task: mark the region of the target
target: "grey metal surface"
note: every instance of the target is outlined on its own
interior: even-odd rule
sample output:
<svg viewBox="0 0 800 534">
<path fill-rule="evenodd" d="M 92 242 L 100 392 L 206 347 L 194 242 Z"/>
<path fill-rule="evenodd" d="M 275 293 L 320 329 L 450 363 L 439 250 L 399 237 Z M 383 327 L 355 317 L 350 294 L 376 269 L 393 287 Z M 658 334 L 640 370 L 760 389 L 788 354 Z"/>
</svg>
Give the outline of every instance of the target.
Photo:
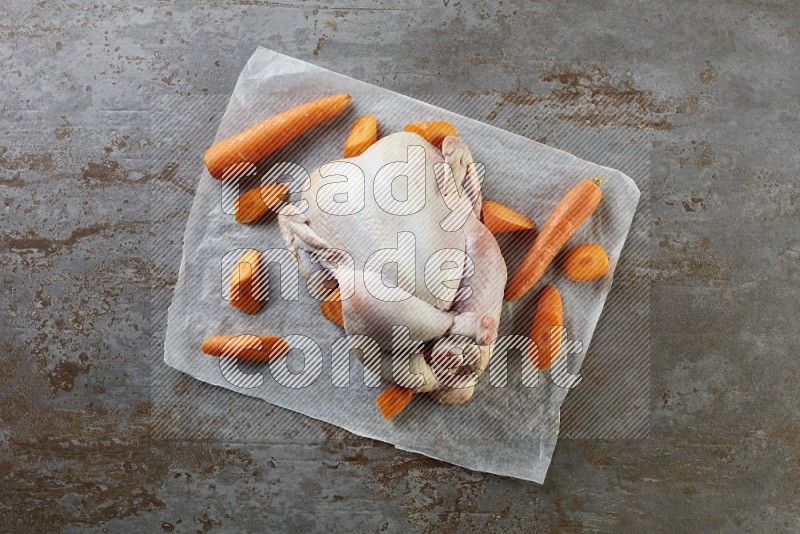
<svg viewBox="0 0 800 534">
<path fill-rule="evenodd" d="M 0 362 L 0 531 L 236 531 L 492 531 L 496 530 L 723 531 L 797 530 L 800 526 L 800 400 L 797 322 L 800 250 L 800 91 L 800 11 L 795 3 L 595 2 L 357 2 L 356 7 L 305 2 L 213 2 L 196 7 L 187 2 L 118 5 L 108 1 L 67 3 L 0 1 L 0 189 L 2 196 L 0 250 Z M 153 302 L 169 292 L 171 267 L 152 259 L 152 243 L 181 238 L 161 230 L 178 228 L 188 212 L 196 169 L 177 144 L 169 143 L 171 165 L 153 169 L 154 153 L 164 150 L 165 125 L 154 124 L 154 110 L 165 98 L 198 103 L 197 132 L 210 140 L 240 68 L 258 44 L 412 96 L 483 98 L 475 117 L 525 135 L 537 116 L 503 113 L 505 106 L 549 105 L 583 128 L 639 131 L 653 138 L 649 197 L 651 245 L 651 437 L 639 440 L 560 440 L 545 486 L 476 473 L 403 452 L 296 415 L 282 413 L 274 439 L 255 443 L 211 440 L 159 440 L 152 437 L 153 385 L 171 381 L 175 396 L 207 395 L 208 402 L 223 402 L 226 396 L 154 367 L 151 350 L 163 329 Z M 176 209 L 153 213 L 153 191 Z"/>
</svg>

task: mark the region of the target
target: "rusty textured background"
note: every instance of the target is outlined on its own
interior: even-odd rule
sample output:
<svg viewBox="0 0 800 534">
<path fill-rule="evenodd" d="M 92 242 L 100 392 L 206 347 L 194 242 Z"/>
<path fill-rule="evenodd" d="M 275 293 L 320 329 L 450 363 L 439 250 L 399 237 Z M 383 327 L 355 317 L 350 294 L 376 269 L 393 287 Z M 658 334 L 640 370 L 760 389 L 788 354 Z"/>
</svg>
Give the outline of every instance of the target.
<svg viewBox="0 0 800 534">
<path fill-rule="evenodd" d="M 675 531 L 788 531 L 800 529 L 800 401 L 797 318 L 800 252 L 800 10 L 795 2 L 545 2 L 361 2 L 239 1 L 135 3 L 0 0 L 0 189 L 2 196 L 0 251 L 2 380 L 0 391 L 0 531 L 333 531 L 546 530 Z M 160 226 L 185 219 L 194 186 L 177 164 L 152 169 L 153 153 L 164 143 L 153 123 L 154 102 L 209 98 L 222 108 L 245 61 L 259 44 L 405 94 L 477 97 L 493 101 L 482 120 L 525 134 L 525 116 L 498 114 L 504 107 L 549 104 L 564 112 L 562 119 L 593 128 L 632 129 L 652 136 L 651 202 L 651 432 L 647 440 L 561 440 L 544 486 L 467 471 L 406 453 L 298 416 L 286 415 L 297 431 L 277 433 L 269 443 L 245 444 L 215 440 L 161 441 L 152 438 L 152 347 L 164 325 L 152 324 L 153 300 L 173 283 L 148 252 Z M 148 210 L 154 185 L 177 209 L 154 222 Z M 210 140 L 219 118 L 211 115 L 198 127 Z M 173 393 L 184 396 L 196 386 L 177 378 Z M 634 112 L 620 115 L 610 103 L 622 98 Z"/>
</svg>

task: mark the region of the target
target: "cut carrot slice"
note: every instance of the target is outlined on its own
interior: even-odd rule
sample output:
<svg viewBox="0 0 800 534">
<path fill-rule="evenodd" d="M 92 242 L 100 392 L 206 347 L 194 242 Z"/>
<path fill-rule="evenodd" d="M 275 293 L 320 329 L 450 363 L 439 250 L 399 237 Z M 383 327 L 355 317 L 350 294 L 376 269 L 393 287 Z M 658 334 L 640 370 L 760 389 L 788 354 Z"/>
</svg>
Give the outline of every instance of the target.
<svg viewBox="0 0 800 534">
<path fill-rule="evenodd" d="M 344 158 L 356 157 L 362 153 L 377 141 L 377 118 L 373 115 L 365 115 L 357 118 L 345 143 L 344 154 Z"/>
<path fill-rule="evenodd" d="M 484 200 L 482 204 L 482 220 L 484 225 L 494 234 L 533 229 L 535 225 L 530 218 L 498 202 Z"/>
<path fill-rule="evenodd" d="M 251 189 L 237 198 L 235 205 L 235 217 L 238 223 L 246 224 L 258 221 L 272 209 L 285 199 L 288 191 L 287 185 L 280 183 L 269 183 L 257 188 Z"/>
<path fill-rule="evenodd" d="M 258 250 L 254 249 L 248 249 L 233 268 L 230 285 L 230 302 L 232 306 L 245 312 L 251 314 L 257 313 L 261 308 L 262 303 L 258 298 L 261 289 L 260 280 L 260 254 Z"/>
<path fill-rule="evenodd" d="M 410 402 L 413 396 L 412 390 L 398 385 L 392 385 L 381 393 L 377 398 L 376 402 L 385 420 L 390 420 L 402 411 Z"/>
<path fill-rule="evenodd" d="M 609 260 L 605 251 L 600 244 L 587 243 L 578 245 L 567 251 L 563 261 L 563 269 L 567 277 L 576 281 L 584 281 L 593 280 L 601 277 L 608 273 L 609 269 Z"/>
<path fill-rule="evenodd" d="M 443 121 L 433 121 L 429 122 L 421 122 L 409 123 L 404 127 L 404 131 L 416 133 L 436 147 L 441 149 L 442 143 L 445 137 L 450 136 L 458 136 L 457 132 L 454 126 L 447 122 Z"/>
<path fill-rule="evenodd" d="M 531 289 L 541 278 L 557 254 L 575 232 L 595 211 L 602 199 L 602 193 L 600 186 L 603 180 L 599 179 L 583 180 L 576 185 L 560 200 L 540 231 L 515 274 L 508 282 L 505 293 L 505 300 L 514 301 L 521 297 Z"/>
<path fill-rule="evenodd" d="M 558 291 L 554 286 L 545 286 L 542 290 L 538 301 L 531 330 L 530 338 L 536 343 L 537 349 L 534 354 L 530 354 L 531 362 L 537 369 L 544 370 L 549 368 L 558 354 L 561 346 L 562 338 L 561 331 L 557 328 L 563 326 L 563 309 L 562 300 Z M 554 330 L 560 334 L 555 337 L 551 336 Z"/>
<path fill-rule="evenodd" d="M 344 328 L 342 305 L 340 299 L 340 291 L 337 289 L 333 294 L 324 301 L 320 303 L 320 308 L 323 315 L 329 320 L 340 327 Z"/>
</svg>

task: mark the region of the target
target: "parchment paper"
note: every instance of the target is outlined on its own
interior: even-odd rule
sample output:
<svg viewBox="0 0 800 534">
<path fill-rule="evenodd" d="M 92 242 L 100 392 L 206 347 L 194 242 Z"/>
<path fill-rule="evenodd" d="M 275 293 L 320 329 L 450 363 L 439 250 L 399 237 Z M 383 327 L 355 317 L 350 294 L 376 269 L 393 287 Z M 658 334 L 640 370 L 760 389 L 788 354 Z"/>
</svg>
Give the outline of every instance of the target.
<svg viewBox="0 0 800 534">
<path fill-rule="evenodd" d="M 527 357 L 509 353 L 507 366 L 490 364 L 472 400 L 461 406 L 438 405 L 423 395 L 416 395 L 410 406 L 389 423 L 382 419 L 374 400 L 385 385 L 366 387 L 362 365 L 351 355 L 348 387 L 332 386 L 332 375 L 342 371 L 331 367 L 331 344 L 344 333 L 321 315 L 318 302 L 310 296 L 301 280 L 299 301 L 281 300 L 276 282 L 270 285 L 269 300 L 258 315 L 245 315 L 222 297 L 229 276 L 222 269 L 223 258 L 233 249 L 254 248 L 261 250 L 285 247 L 274 217 L 256 226 L 238 224 L 228 208 L 230 194 L 225 185 L 205 172 L 201 175 L 186 228 L 180 272 L 169 311 L 164 354 L 166 364 L 205 382 L 224 387 L 344 428 L 351 432 L 464 467 L 543 483 L 558 436 L 559 409 L 569 389 L 556 385 L 548 372 L 541 375 L 533 388 Z M 338 118 L 312 130 L 262 163 L 265 169 L 281 161 L 293 161 L 310 171 L 322 164 L 341 157 L 342 145 L 355 116 L 371 112 L 379 118 L 381 136 L 400 130 L 408 121 L 445 120 L 454 124 L 471 149 L 475 160 L 485 164 L 484 198 L 500 201 L 530 216 L 540 227 L 563 194 L 581 178 L 603 177 L 603 202 L 569 243 L 594 242 L 604 245 L 610 260 L 610 274 L 596 281 L 577 283 L 564 278 L 558 269 L 550 269 L 538 287 L 553 282 L 561 292 L 569 340 L 582 342 L 582 352 L 565 354 L 578 345 L 567 342 L 560 357 L 571 374 L 578 372 L 611 285 L 614 271 L 641 194 L 632 179 L 617 170 L 606 168 L 520 136 L 259 47 L 243 69 L 216 136 L 217 141 L 289 107 L 331 94 L 348 93 L 354 97 L 350 108 Z M 221 374 L 220 359 L 203 355 L 198 348 L 206 336 L 244 334 L 280 336 L 303 335 L 315 340 L 323 354 L 318 378 L 305 388 L 286 388 L 275 381 L 267 364 L 244 371 L 260 373 L 264 380 L 259 387 L 236 387 Z M 537 292 L 536 288 L 517 302 L 504 304 L 500 335 L 529 333 Z M 535 237 L 533 232 L 497 236 L 511 275 Z M 304 358 L 294 350 L 282 365 L 295 373 L 303 368 Z"/>
</svg>

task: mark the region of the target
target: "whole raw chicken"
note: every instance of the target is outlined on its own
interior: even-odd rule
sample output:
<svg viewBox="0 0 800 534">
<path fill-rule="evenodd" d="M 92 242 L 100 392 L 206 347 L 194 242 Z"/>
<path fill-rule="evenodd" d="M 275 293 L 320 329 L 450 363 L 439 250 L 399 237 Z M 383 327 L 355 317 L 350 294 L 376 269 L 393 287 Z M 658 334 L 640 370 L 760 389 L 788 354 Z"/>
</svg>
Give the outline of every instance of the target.
<svg viewBox="0 0 800 534">
<path fill-rule="evenodd" d="M 366 366 L 392 381 L 418 392 L 428 392 L 440 403 L 459 404 L 471 399 L 476 381 L 485 370 L 490 358 L 490 345 L 497 336 L 507 271 L 495 238 L 479 220 L 481 205 L 481 178 L 468 147 L 460 137 L 445 137 L 440 150 L 415 133 L 399 132 L 382 138 L 359 156 L 328 163 L 311 173 L 301 192 L 301 201 L 286 205 L 279 215 L 280 230 L 289 249 L 298 256 L 303 277 L 319 280 L 320 272 L 336 279 L 341 292 L 344 323 L 350 344 Z M 400 327 L 408 328 L 405 337 L 399 335 Z"/>
</svg>

